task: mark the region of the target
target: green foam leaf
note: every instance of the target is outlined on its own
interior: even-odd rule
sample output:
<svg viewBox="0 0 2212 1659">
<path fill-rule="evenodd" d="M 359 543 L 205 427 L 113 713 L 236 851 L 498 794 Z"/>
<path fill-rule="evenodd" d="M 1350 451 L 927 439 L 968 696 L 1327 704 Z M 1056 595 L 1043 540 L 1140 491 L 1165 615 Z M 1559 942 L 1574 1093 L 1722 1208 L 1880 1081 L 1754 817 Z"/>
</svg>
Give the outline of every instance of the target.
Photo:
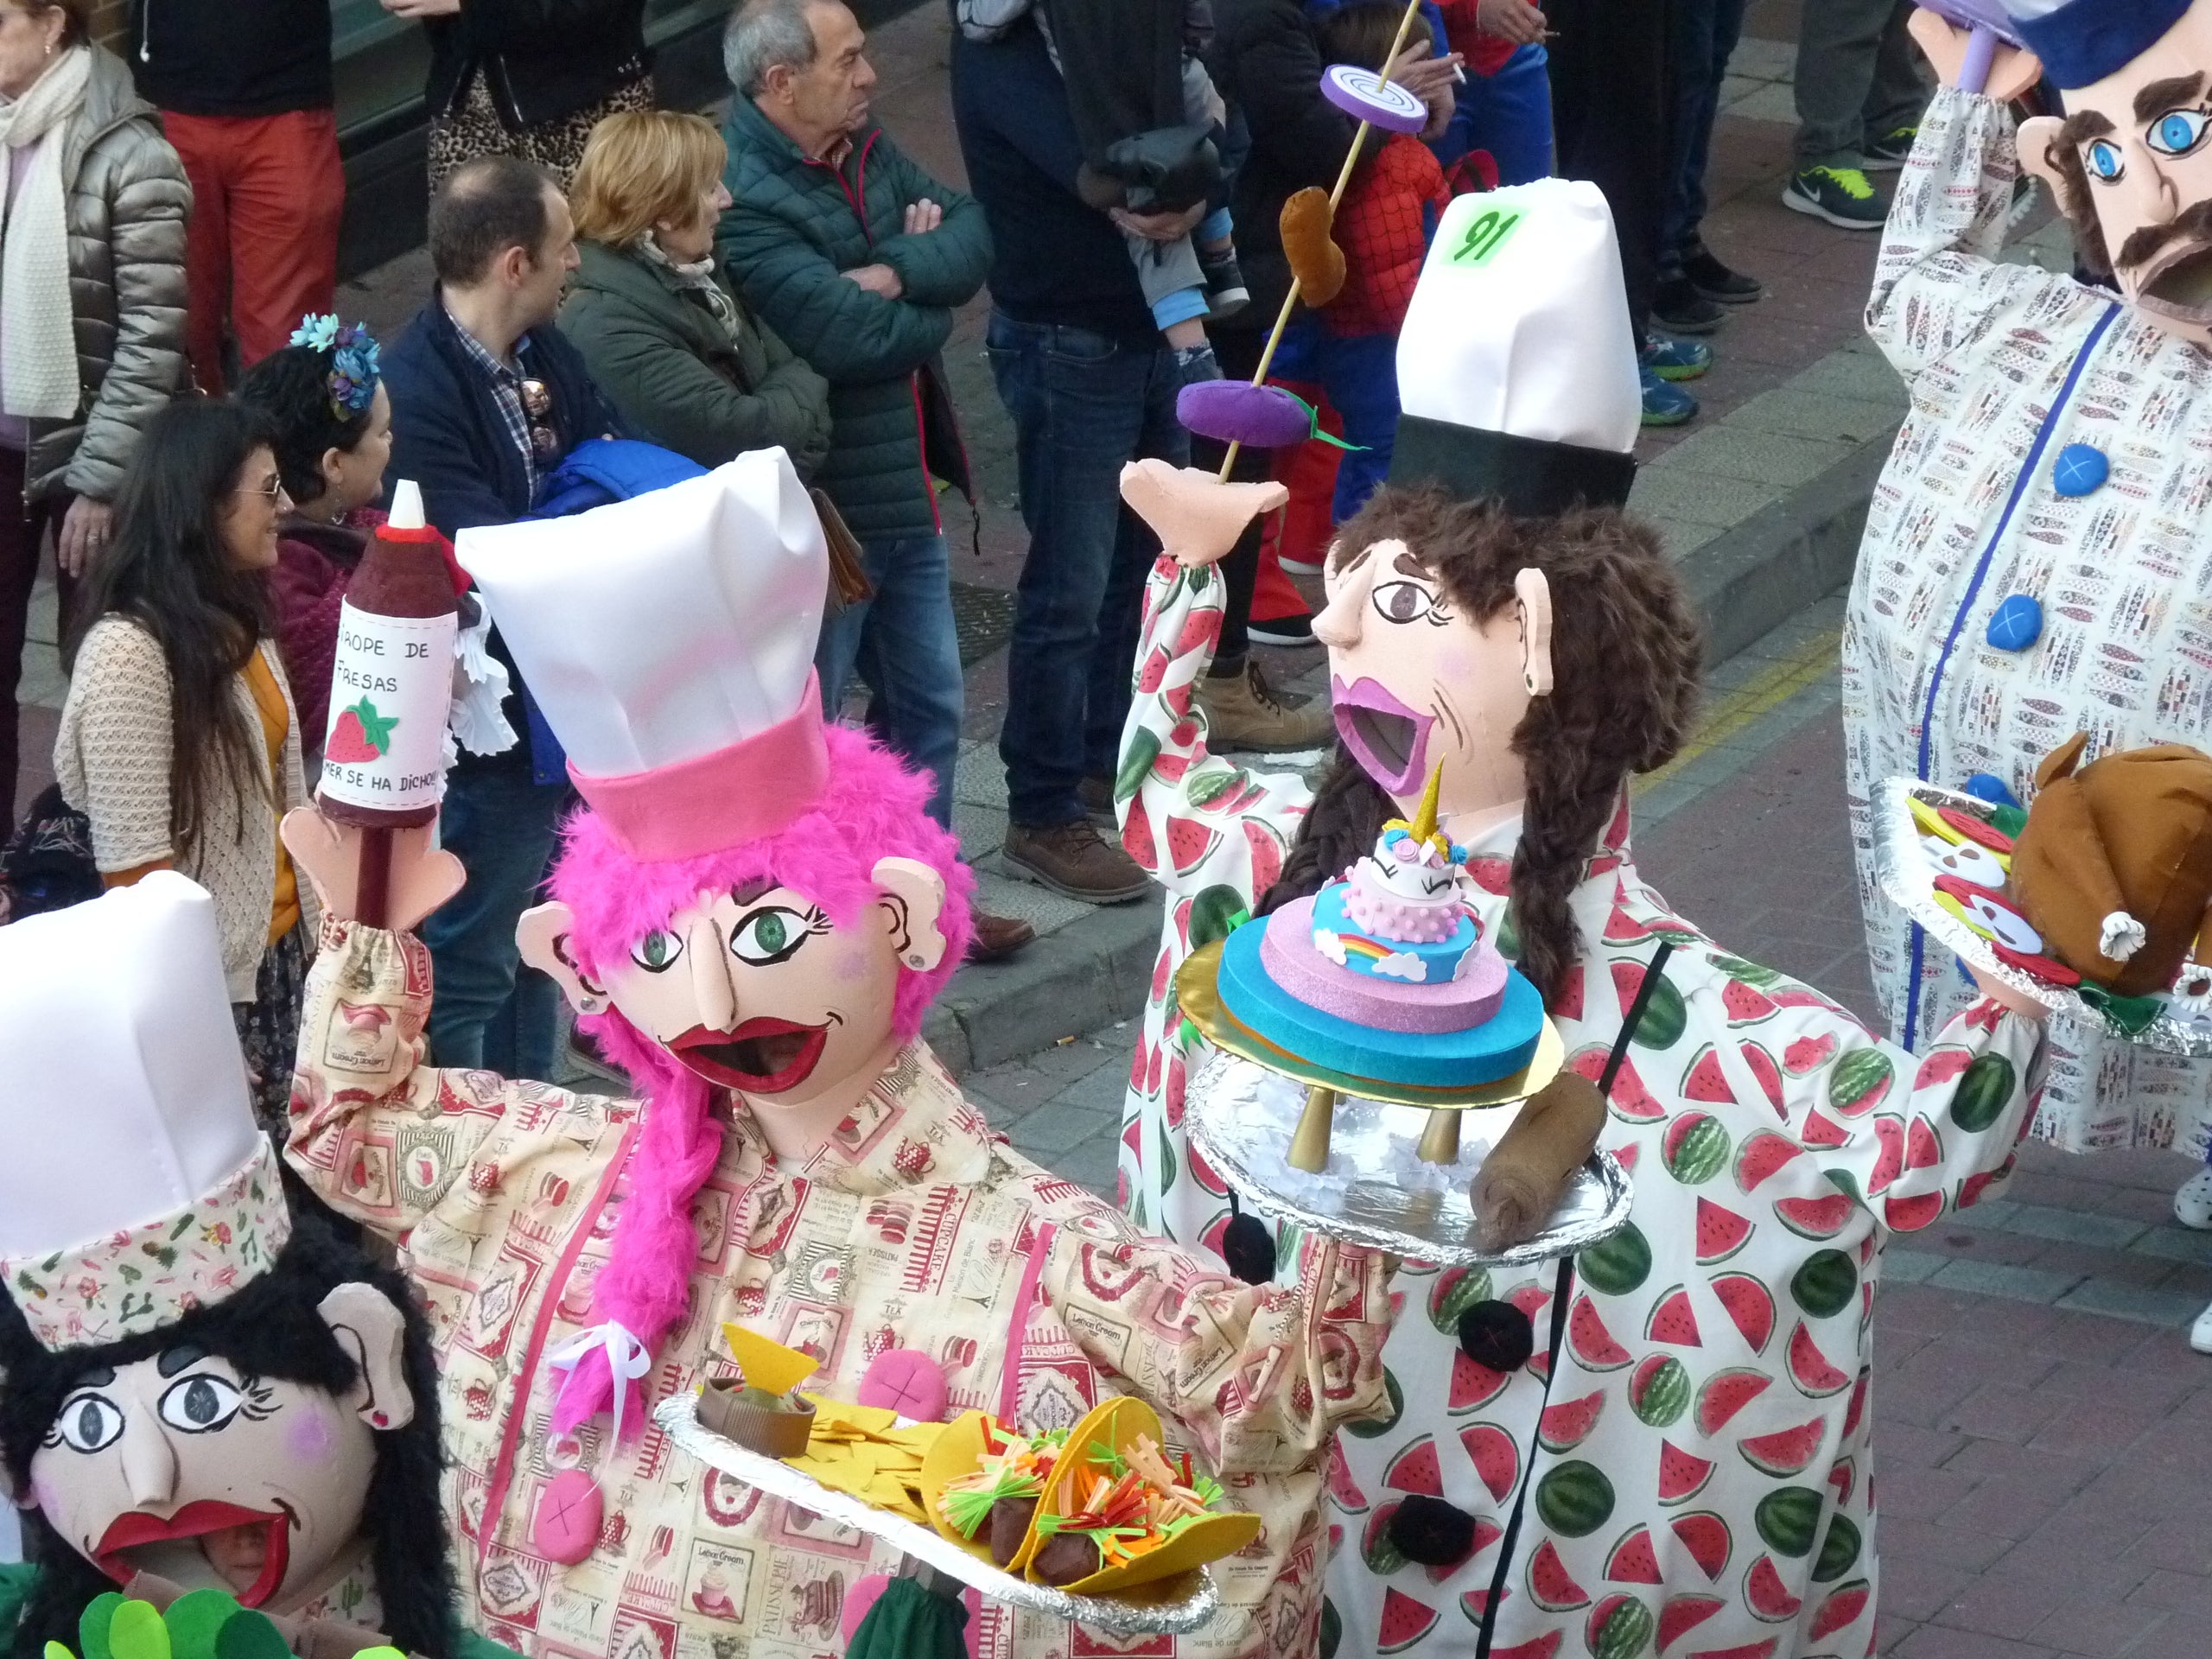
<svg viewBox="0 0 2212 1659">
<path fill-rule="evenodd" d="M 107 1630 L 107 1643 L 113 1659 L 171 1659 L 168 1633 L 158 1611 L 148 1602 L 127 1599 L 116 1608 Z"/>
<path fill-rule="evenodd" d="M 67 1647 L 57 1642 L 48 1641 L 44 1646 L 43 1659 L 77 1659 L 75 1656 Z"/>
<path fill-rule="evenodd" d="M 109 1628 L 117 1610 L 123 1605 L 124 1599 L 117 1592 L 108 1591 L 96 1597 L 86 1605 L 79 1619 L 79 1646 L 85 1659 L 111 1659 L 108 1639 Z"/>
<path fill-rule="evenodd" d="M 222 1591 L 207 1588 L 190 1592 L 171 1605 L 162 1617 L 170 1642 L 171 1659 L 216 1659 L 216 1644 L 221 1628 L 242 1611 L 235 1598 Z"/>
<path fill-rule="evenodd" d="M 216 1659 L 291 1659 L 289 1647 L 270 1621 L 257 1611 L 242 1609 L 224 1624 L 216 1637 Z"/>
</svg>

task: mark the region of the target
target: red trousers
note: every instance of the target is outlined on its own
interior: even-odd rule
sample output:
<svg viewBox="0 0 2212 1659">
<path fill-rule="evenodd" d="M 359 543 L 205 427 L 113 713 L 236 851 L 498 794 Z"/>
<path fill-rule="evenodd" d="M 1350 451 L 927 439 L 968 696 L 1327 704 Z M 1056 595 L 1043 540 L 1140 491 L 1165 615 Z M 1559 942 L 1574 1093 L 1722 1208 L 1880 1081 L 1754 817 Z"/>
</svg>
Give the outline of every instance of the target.
<svg viewBox="0 0 2212 1659">
<path fill-rule="evenodd" d="M 332 111 L 321 110 L 256 118 L 213 118 L 163 112 L 164 131 L 182 161 L 194 196 L 188 237 L 188 350 L 200 387 L 214 396 L 225 391 L 222 347 L 226 322 L 236 339 L 239 363 L 247 367 L 285 345 L 304 315 L 330 311 L 334 302 L 338 238 L 346 188 Z"/>
</svg>

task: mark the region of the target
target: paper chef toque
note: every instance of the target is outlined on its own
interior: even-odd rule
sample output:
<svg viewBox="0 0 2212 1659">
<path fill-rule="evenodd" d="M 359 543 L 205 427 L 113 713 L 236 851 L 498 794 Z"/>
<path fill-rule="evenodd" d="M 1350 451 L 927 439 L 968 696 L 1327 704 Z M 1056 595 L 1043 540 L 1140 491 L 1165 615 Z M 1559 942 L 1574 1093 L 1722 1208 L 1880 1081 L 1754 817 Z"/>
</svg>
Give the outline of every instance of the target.
<svg viewBox="0 0 2212 1659">
<path fill-rule="evenodd" d="M 2168 33 L 2189 10 L 2193 0 L 2005 0 L 2005 9 L 2020 35 L 2062 90 L 2087 86 L 2119 71 Z"/>
<path fill-rule="evenodd" d="M 108 1343 L 158 1329 L 233 1294 L 270 1268 L 290 1233 L 276 1153 L 252 1118 L 246 1072 L 227 999 L 213 900 L 182 874 L 160 871 L 94 900 L 0 927 L 0 1050 L 8 1071 L 9 1109 L 0 1126 L 0 1274 L 38 1342 L 50 1351 Z"/>
<path fill-rule="evenodd" d="M 1389 479 L 1400 486 L 1435 482 L 1461 499 L 1498 498 L 1517 516 L 1550 516 L 1577 504 L 1617 506 L 1625 501 L 1636 470 L 1630 454 L 1641 428 L 1642 391 L 1611 218 L 1599 188 L 1586 181 L 1551 179 L 1453 200 L 1434 234 L 1399 339 L 1397 369 L 1402 411 Z"/>
<path fill-rule="evenodd" d="M 540 709 L 567 753 L 571 780 L 630 855 L 653 862 L 691 858 L 779 832 L 818 798 L 828 769 L 813 660 L 828 587 L 828 549 L 818 518 L 784 450 L 749 452 L 707 475 L 569 518 L 462 531 L 456 549 Z"/>
</svg>

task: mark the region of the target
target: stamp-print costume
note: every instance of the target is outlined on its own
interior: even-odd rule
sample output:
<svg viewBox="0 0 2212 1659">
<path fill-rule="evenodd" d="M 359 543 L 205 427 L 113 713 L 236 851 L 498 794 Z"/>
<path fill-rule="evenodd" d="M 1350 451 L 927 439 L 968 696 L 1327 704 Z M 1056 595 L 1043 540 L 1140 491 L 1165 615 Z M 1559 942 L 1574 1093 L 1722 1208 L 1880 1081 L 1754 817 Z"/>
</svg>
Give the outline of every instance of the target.
<svg viewBox="0 0 2212 1659">
<path fill-rule="evenodd" d="M 1253 1289 L 1208 1271 L 1185 1252 L 1139 1237 L 1118 1212 L 1010 1150 L 918 1042 L 904 1050 L 830 1144 L 802 1171 L 778 1166 L 746 1112 L 726 1118 L 720 1160 L 692 1210 L 700 1242 L 690 1315 L 641 1383 L 652 1402 L 734 1367 L 715 1355 L 720 1322 L 734 1319 L 822 1357 L 815 1387 L 850 1399 L 870 1360 L 889 1348 L 918 1348 L 944 1366 L 954 1410 L 981 1407 L 1036 1428 L 1071 1421 L 1104 1393 L 1141 1394 L 1267 1524 L 1259 1546 L 1213 1567 L 1227 1606 L 1205 1630 L 1144 1651 L 1188 1659 L 1295 1651 L 1310 1643 L 1320 1599 L 1320 1451 L 1337 1423 L 1373 1415 L 1382 1398 L 1379 1353 L 1390 1310 L 1382 1257 L 1314 1240 L 1297 1285 Z M 440 1350 L 447 1451 L 446 1496 L 464 1599 L 475 1628 L 522 1653 L 645 1659 L 803 1659 L 837 1650 L 843 1592 L 861 1575 L 897 1567 L 884 1548 L 700 1467 L 650 1427 L 639 1441 L 612 1446 L 602 1414 L 573 1437 L 549 1436 L 544 1357 L 588 1326 L 593 1281 L 607 1258 L 639 1104 L 418 1064 L 431 995 L 428 955 L 413 938 L 330 919 L 308 990 L 289 1157 L 326 1202 L 403 1243 L 403 1263 L 429 1303 Z M 595 1476 L 607 1505 L 597 1548 L 576 1567 L 553 1566 L 531 1542 L 540 1492 L 557 1468 L 581 1466 Z M 1085 1650 L 1083 1634 L 1038 1613 L 981 1603 L 979 1649 L 1000 1659 L 1054 1659 Z"/>
<path fill-rule="evenodd" d="M 2102 292 L 2032 266 L 1998 263 L 2018 169 L 2012 116 L 1996 101 L 1948 88 L 1936 93 L 1896 193 L 1868 315 L 1869 331 L 1905 382 L 1912 404 L 1875 493 L 1850 600 L 1842 652 L 1847 785 L 1875 986 L 1900 1040 L 1919 1050 L 1974 996 L 1948 953 L 1933 945 L 1872 886 L 1869 798 L 1884 779 L 1907 774 L 1956 788 L 1975 773 L 1993 773 L 2024 802 L 2038 761 L 2077 730 L 2089 732 L 2093 753 L 2163 742 L 2206 745 L 2212 687 L 2212 568 L 2202 529 L 2212 499 L 2212 358 Z M 2212 1065 L 2105 1039 L 2072 1022 L 2053 1022 L 2036 1134 L 2073 1151 L 2169 1144 L 2201 1157 L 2212 1147 Z M 1993 615 L 2016 594 L 2040 603 L 2041 634 L 2017 651 L 1988 643 Z M 2109 467 L 2101 486 L 2071 473 L 2087 448 Z"/>
<path fill-rule="evenodd" d="M 1928 1226 L 1999 1179 L 2025 1114 L 2038 1033 L 1986 1001 L 1954 1021 L 1919 1065 L 1812 989 L 1725 953 L 1669 910 L 1635 870 L 1623 807 L 1571 900 L 1585 950 L 1553 1012 L 1574 1067 L 1596 1075 L 1662 937 L 1678 947 L 1615 1090 L 1601 1144 L 1622 1160 L 1636 1185 L 1631 1230 L 1580 1259 L 1562 1309 L 1556 1266 L 1461 1274 L 1408 1263 L 1397 1283 L 1407 1306 L 1383 1354 L 1394 1420 L 1340 1435 L 1331 1469 L 1330 1617 L 1345 1653 L 1473 1654 L 1494 1592 L 1499 1600 L 1491 1659 L 1555 1659 L 1593 1652 L 1791 1656 L 1866 1652 L 1874 1621 L 1874 1518 L 1869 1481 L 1871 1322 L 1882 1245 L 1891 1232 Z M 1168 1237 L 1215 1242 L 1228 1211 L 1221 1185 L 1180 1135 L 1185 1084 L 1204 1053 L 1175 1013 L 1171 972 L 1187 954 L 1191 918 L 1232 910 L 1270 882 L 1309 795 L 1296 779 L 1245 774 L 1208 755 L 1189 687 L 1207 669 L 1224 598 L 1218 578 L 1161 560 L 1148 585 L 1138 692 L 1124 743 L 1128 845 L 1170 889 L 1166 937 L 1126 1109 L 1123 1174 L 1129 1207 Z M 1457 1569 L 1405 1564 L 1387 1538 L 1390 1513 L 1411 1492 L 1440 1497 L 1475 1517 L 1476 1551 Z M 1488 1297 L 1516 1304 L 1535 1321 L 1535 1357 L 1514 1373 L 1487 1370 L 1459 1350 L 1459 1313 Z M 1482 925 L 1512 954 L 1504 894 L 1516 825 L 1477 840 L 1468 868 L 1486 893 Z M 1524 1507 L 1509 1562 L 1503 1536 L 1517 1503 Z"/>
</svg>

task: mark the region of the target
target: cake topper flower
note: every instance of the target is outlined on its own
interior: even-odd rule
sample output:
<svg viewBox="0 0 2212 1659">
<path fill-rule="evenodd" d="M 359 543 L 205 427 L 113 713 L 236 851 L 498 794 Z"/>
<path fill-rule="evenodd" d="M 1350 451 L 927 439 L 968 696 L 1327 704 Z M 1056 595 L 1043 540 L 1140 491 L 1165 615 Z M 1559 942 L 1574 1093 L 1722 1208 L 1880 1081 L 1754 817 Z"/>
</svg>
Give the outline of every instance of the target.
<svg viewBox="0 0 2212 1659">
<path fill-rule="evenodd" d="M 332 353 L 332 365 L 326 378 L 333 416 L 342 422 L 359 416 L 369 408 L 380 379 L 378 344 L 364 324 L 341 324 L 334 314 L 306 315 L 290 338 L 289 344 Z"/>
</svg>

